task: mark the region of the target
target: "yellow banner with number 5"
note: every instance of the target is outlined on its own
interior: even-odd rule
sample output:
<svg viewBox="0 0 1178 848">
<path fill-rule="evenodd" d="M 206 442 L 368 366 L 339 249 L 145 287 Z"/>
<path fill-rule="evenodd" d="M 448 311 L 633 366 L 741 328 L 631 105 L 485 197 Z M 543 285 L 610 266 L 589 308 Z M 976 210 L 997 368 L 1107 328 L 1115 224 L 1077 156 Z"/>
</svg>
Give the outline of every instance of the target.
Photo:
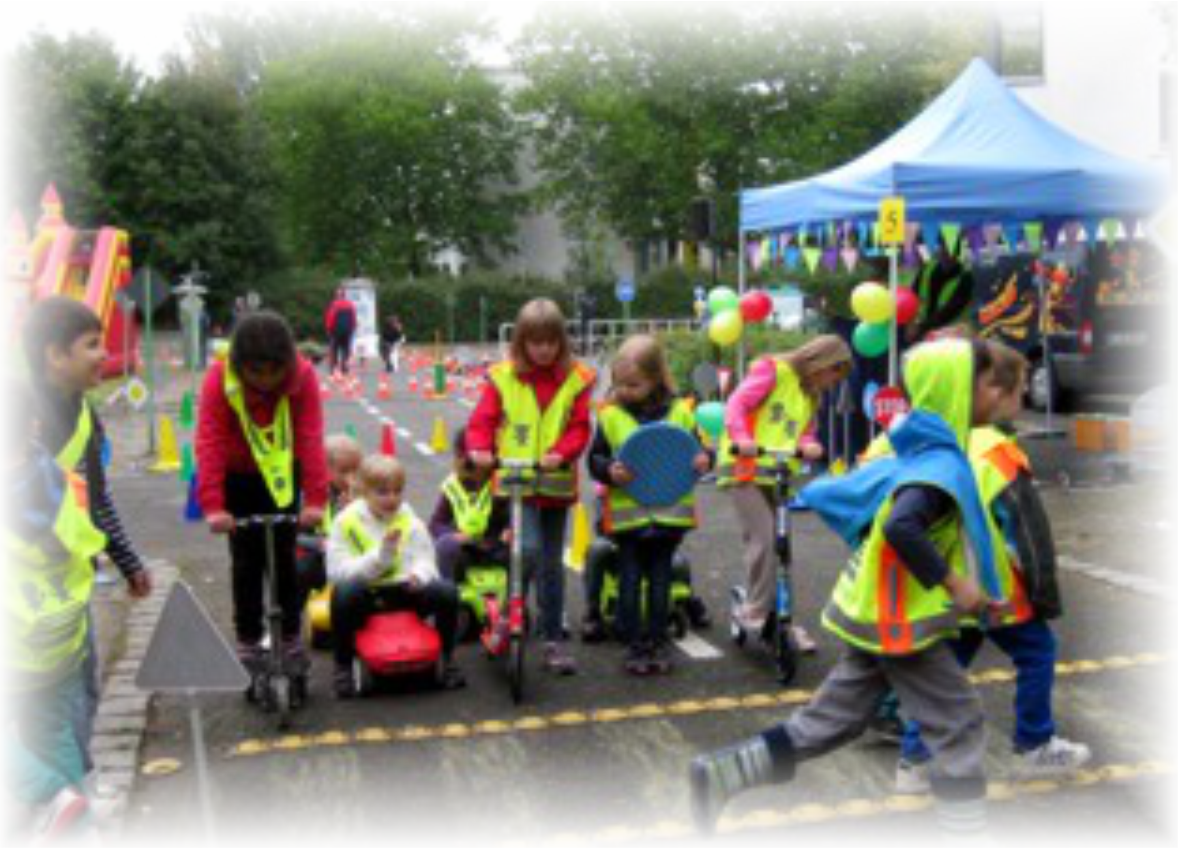
<svg viewBox="0 0 1178 848">
<path fill-rule="evenodd" d="M 903 197 L 890 197 L 882 200 L 879 209 L 879 234 L 880 242 L 884 244 L 903 244 L 905 233 L 905 203 Z"/>
</svg>

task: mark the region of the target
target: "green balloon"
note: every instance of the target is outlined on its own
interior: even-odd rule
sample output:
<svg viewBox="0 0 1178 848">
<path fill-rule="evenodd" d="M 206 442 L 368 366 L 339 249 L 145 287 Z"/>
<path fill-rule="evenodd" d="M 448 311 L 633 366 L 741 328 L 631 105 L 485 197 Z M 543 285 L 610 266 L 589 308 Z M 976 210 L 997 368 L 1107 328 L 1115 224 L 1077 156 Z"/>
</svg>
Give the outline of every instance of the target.
<svg viewBox="0 0 1178 848">
<path fill-rule="evenodd" d="M 706 433 L 714 440 L 718 440 L 723 432 L 724 428 L 725 405 L 715 400 L 701 404 L 696 410 L 695 414 L 697 426 Z"/>
<path fill-rule="evenodd" d="M 709 291 L 707 302 L 709 312 L 714 317 L 739 307 L 739 297 L 734 290 L 726 286 L 719 286 Z"/>
<path fill-rule="evenodd" d="M 890 342 L 890 324 L 884 323 L 877 324 L 861 323 L 856 326 L 852 336 L 852 345 L 857 352 L 864 357 L 869 358 L 877 357 L 888 350 Z"/>
</svg>

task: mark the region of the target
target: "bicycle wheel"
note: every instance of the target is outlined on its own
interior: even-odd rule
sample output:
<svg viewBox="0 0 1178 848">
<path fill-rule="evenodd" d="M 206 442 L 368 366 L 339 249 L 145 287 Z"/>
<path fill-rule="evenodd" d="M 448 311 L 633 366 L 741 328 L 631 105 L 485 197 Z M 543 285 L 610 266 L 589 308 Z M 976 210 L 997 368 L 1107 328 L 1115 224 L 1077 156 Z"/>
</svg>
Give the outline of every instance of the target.
<svg viewBox="0 0 1178 848">
<path fill-rule="evenodd" d="M 508 655 L 508 674 L 511 694 L 513 703 L 517 705 L 521 703 L 523 698 L 524 678 L 525 640 L 518 635 L 512 635 Z"/>
</svg>

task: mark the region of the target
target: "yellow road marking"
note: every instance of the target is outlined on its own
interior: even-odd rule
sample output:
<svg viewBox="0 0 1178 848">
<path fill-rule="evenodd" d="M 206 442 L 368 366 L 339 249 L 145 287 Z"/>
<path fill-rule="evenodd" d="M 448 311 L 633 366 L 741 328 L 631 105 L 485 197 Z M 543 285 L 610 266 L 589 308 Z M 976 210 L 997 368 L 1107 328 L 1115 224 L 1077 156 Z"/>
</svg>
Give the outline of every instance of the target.
<svg viewBox="0 0 1178 848">
<path fill-rule="evenodd" d="M 805 703 L 813 696 L 814 690 L 791 689 L 777 692 L 758 693 L 737 697 L 725 696 L 702 700 L 691 699 L 665 703 L 644 703 L 627 707 L 602 708 L 586 712 L 566 711 L 546 716 L 526 716 L 512 720 L 485 720 L 467 724 L 450 723 L 431 726 L 417 725 L 395 728 L 373 727 L 352 731 L 332 730 L 309 736 L 295 734 L 269 739 L 249 739 L 235 745 L 226 753 L 229 758 L 251 757 L 270 753 L 351 744 L 383 744 L 466 738 L 525 732 L 538 732 L 576 726 L 622 722 L 669 716 L 679 716 L 772 708 Z M 1102 660 L 1084 660 L 1057 663 L 1057 677 L 1133 668 L 1163 663 L 1167 659 L 1159 653 L 1143 653 L 1129 656 L 1115 656 Z M 1013 671 L 994 669 L 971 674 L 970 678 L 977 685 L 1013 682 Z"/>
</svg>

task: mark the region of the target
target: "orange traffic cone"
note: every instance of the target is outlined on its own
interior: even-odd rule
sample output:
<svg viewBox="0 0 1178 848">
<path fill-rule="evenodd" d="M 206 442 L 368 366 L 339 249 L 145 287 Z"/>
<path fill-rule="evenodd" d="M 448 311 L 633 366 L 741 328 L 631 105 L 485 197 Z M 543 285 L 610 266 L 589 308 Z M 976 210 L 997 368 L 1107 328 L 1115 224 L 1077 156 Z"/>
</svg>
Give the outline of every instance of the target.
<svg viewBox="0 0 1178 848">
<path fill-rule="evenodd" d="M 392 396 L 391 384 L 387 374 L 381 374 L 379 380 L 377 394 L 377 400 L 389 400 Z"/>
<path fill-rule="evenodd" d="M 389 456 L 396 456 L 396 448 L 394 426 L 391 421 L 387 420 L 383 422 L 382 428 L 381 445 L 380 450 L 381 454 Z"/>
<path fill-rule="evenodd" d="M 321 400 L 325 401 L 330 400 L 333 398 L 330 380 L 321 383 L 320 386 Z"/>
<path fill-rule="evenodd" d="M 409 380 L 408 386 L 408 390 L 412 393 L 417 393 L 419 386 L 419 382 L 416 376 L 411 376 Z"/>
</svg>

